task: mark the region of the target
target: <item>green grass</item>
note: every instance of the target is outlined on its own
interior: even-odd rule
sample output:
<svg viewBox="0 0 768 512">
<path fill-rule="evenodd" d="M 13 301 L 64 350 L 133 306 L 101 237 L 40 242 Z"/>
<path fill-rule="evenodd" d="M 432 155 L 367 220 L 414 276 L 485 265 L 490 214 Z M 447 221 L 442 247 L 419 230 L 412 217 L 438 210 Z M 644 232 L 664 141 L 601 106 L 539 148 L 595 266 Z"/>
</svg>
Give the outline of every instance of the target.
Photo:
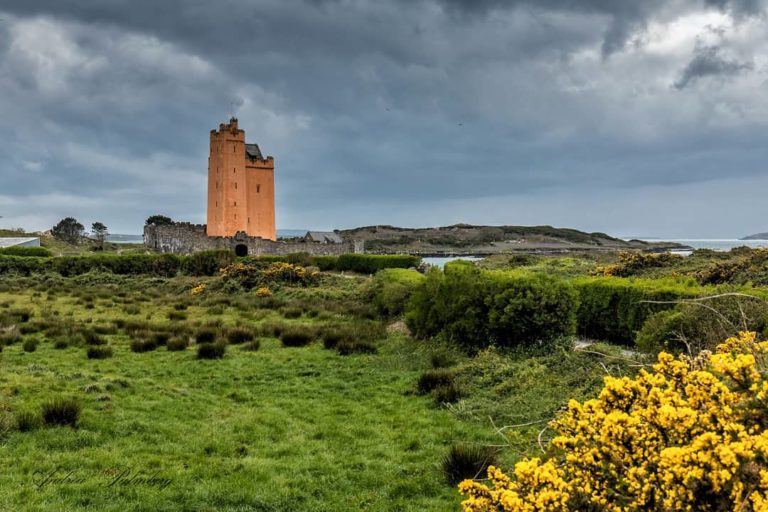
<svg viewBox="0 0 768 512">
<path fill-rule="evenodd" d="M 458 510 L 461 497 L 445 480 L 440 463 L 454 444 L 504 444 L 492 425 L 550 418 L 572 395 L 589 396 L 599 388 L 602 370 L 596 361 L 548 356 L 535 359 L 486 353 L 473 360 L 451 348 L 412 340 L 396 322 L 381 339 L 382 327 L 373 319 L 363 297 L 371 279 L 325 275 L 319 288 L 275 288 L 276 303 L 305 311 L 299 319 L 285 319 L 275 304 L 241 292 L 216 291 L 217 278 L 206 279 L 209 291 L 192 298 L 187 291 L 201 280 L 187 277 L 168 279 L 130 277 L 96 273 L 67 279 L 55 276 L 0 279 L 0 325 L 5 311 L 30 311 L 30 332 L 0 352 L 0 478 L 0 510 L 133 511 L 177 510 L 214 511 L 345 511 L 350 510 L 399 511 Z M 201 329 L 229 329 L 252 328 L 260 345 L 258 352 L 230 344 L 222 360 L 198 360 L 194 343 L 188 350 L 131 352 L 130 341 L 168 330 L 173 336 L 191 337 Z M 305 347 L 284 347 L 264 325 L 314 329 L 349 327 L 378 349 L 377 353 L 342 356 L 318 340 Z M 416 394 L 416 379 L 438 359 L 454 366 L 462 399 L 449 405 L 435 403 L 433 396 Z M 40 415 L 41 405 L 55 398 L 74 398 L 83 408 L 76 428 L 35 426 L 22 433 L 16 426 L 16 416 Z M 509 468 L 521 455 L 532 454 L 539 427 L 507 434 L 509 448 L 499 451 L 500 464 Z M 115 354 L 110 359 L 88 360 L 82 335 L 56 332 L 64 327 L 98 330 Z M 128 471 L 130 476 L 169 480 L 168 485 L 108 485 L 117 471 Z M 50 472 L 76 480 L 36 486 Z M 186 320 L 168 320 L 180 300 L 186 305 Z M 34 353 L 23 352 L 23 341 L 33 338 L 42 340 Z M 72 339 L 67 348 L 54 348 L 56 339 Z"/>
<path fill-rule="evenodd" d="M 397 335 L 389 338 L 380 354 L 343 357 L 317 343 L 302 348 L 283 348 L 276 338 L 262 338 L 259 352 L 247 351 L 232 345 L 223 360 L 197 360 L 193 350 L 131 353 L 128 335 L 104 335 L 115 352 L 113 359 L 87 360 L 83 346 L 55 350 L 52 341 L 42 342 L 35 353 L 25 353 L 19 343 L 6 347 L 0 357 L 0 410 L 10 416 L 19 411 L 39 411 L 41 404 L 52 397 L 74 397 L 84 405 L 79 427 L 38 428 L 28 432 L 9 431 L 0 437 L 0 465 L 9 469 L 0 474 L 0 510 L 443 510 L 455 508 L 461 497 L 441 480 L 439 462 L 450 444 L 456 441 L 493 442 L 492 432 L 478 424 L 458 420 L 449 410 L 433 406 L 430 400 L 410 393 L 423 362 L 403 355 L 412 343 Z M 84 322 L 95 317 L 94 323 L 119 317 L 119 307 L 99 303 L 93 311 L 82 308 L 70 296 L 60 295 L 49 301 L 31 295 L 2 293 L 0 301 L 32 309 L 34 321 L 47 309 Z M 147 485 L 106 486 L 107 473 L 118 467 L 145 474 L 154 473 L 173 482 L 165 488 Z M 37 473 L 57 470 L 85 479 L 82 483 L 52 484 L 36 488 Z M 161 323 L 172 306 L 158 308 L 145 304 L 138 318 Z M 245 313 L 227 308 L 223 322 L 250 325 Z M 189 317 L 200 322 L 208 320 L 203 307 L 192 305 Z"/>
</svg>

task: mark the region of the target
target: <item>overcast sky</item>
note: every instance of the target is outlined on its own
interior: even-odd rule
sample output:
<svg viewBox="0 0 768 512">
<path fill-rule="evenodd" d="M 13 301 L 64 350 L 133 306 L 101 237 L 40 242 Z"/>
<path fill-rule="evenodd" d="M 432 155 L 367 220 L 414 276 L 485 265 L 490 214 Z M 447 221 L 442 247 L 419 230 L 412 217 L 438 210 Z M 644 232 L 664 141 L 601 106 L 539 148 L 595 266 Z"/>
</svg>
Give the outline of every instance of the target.
<svg viewBox="0 0 768 512">
<path fill-rule="evenodd" d="M 74 216 L 85 224 L 102 220 L 114 233 L 140 233 L 145 217 L 158 212 L 182 221 L 205 222 L 205 194 L 209 132 L 234 113 L 251 141 L 276 158 L 277 227 L 326 229 L 375 224 L 430 226 L 463 222 L 481 224 L 549 224 L 625 236 L 734 237 L 768 230 L 768 23 L 765 0 L 3 0 L 0 9 L 0 227 L 48 228 L 63 216 Z"/>
</svg>

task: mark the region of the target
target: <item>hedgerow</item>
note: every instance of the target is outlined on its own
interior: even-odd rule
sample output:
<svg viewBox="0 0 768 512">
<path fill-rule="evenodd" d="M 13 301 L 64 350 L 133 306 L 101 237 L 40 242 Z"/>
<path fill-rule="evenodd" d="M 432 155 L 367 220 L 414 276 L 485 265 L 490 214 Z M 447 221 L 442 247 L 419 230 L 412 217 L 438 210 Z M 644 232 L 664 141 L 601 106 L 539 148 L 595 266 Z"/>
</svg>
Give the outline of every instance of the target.
<svg viewBox="0 0 768 512">
<path fill-rule="evenodd" d="M 674 308 L 677 301 L 696 298 L 716 291 L 699 286 L 694 282 L 683 282 L 668 280 L 652 280 L 628 278 L 601 277 L 575 278 L 571 282 L 580 297 L 577 317 L 579 334 L 585 337 L 629 344 L 633 342 L 636 334 L 651 315 L 657 312 Z"/>
<path fill-rule="evenodd" d="M 77 276 L 94 271 L 102 271 L 120 275 L 150 275 L 162 277 L 173 277 L 180 273 L 195 276 L 213 276 L 218 274 L 219 270 L 233 264 L 236 259 L 233 251 L 221 250 L 199 252 L 188 256 L 181 256 L 170 254 L 138 254 L 122 255 L 102 254 L 98 255 L 47 257 L 51 254 L 13 254 L 0 252 L 0 274 L 14 274 L 24 276 L 49 272 L 54 272 L 65 277 Z M 316 266 L 322 270 L 351 271 L 370 274 L 386 268 L 408 268 L 417 266 L 421 260 L 417 257 L 405 255 L 387 255 L 347 254 L 339 256 L 312 256 L 306 253 L 298 253 L 293 255 L 279 256 L 262 256 L 237 259 L 242 264 L 262 268 L 281 262 L 301 266 Z"/>
<path fill-rule="evenodd" d="M 119 275 L 149 275 L 161 277 L 172 277 L 181 272 L 186 274 L 198 276 L 212 276 L 235 257 L 228 251 L 208 251 L 189 256 L 179 256 L 171 254 L 94 255 L 85 256 L 41 257 L 28 257 L 0 255 L 0 274 L 14 274 L 25 276 L 50 272 L 54 272 L 64 277 L 79 276 L 94 271 L 101 271 Z"/>
<path fill-rule="evenodd" d="M 343 254 L 338 257 L 333 270 L 344 271 L 351 271 L 369 274 L 373 274 L 380 270 L 391 268 L 406 268 L 417 267 L 420 263 L 420 258 L 416 256 L 406 255 L 386 255 L 364 254 Z"/>
<path fill-rule="evenodd" d="M 13 247 L 0 248 L 0 255 L 4 255 L 26 257 L 50 257 L 51 253 L 49 250 L 43 247 L 34 247 L 12 246 Z"/>
</svg>

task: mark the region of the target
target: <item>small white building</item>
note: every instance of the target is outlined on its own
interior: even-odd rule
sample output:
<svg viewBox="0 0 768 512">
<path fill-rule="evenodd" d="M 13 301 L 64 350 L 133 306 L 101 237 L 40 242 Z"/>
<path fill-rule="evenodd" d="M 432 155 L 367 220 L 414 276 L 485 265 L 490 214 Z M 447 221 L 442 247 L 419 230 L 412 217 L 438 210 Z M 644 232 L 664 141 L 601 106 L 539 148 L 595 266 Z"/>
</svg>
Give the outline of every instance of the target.
<svg viewBox="0 0 768 512">
<path fill-rule="evenodd" d="M 15 247 L 39 247 L 41 246 L 39 237 L 0 237 L 0 249 L 4 248 Z"/>
</svg>

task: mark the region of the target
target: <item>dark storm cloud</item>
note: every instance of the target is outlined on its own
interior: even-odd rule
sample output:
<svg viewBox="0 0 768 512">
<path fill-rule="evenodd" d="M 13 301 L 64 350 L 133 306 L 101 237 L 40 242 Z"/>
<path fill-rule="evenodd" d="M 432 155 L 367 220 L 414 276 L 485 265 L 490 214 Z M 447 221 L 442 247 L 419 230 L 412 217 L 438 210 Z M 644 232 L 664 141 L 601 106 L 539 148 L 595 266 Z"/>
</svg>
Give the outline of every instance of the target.
<svg viewBox="0 0 768 512">
<path fill-rule="evenodd" d="M 5 217 L 44 226 L 74 208 L 130 231 L 155 209 L 179 218 L 203 221 L 207 132 L 234 110 L 251 139 L 278 159 L 278 222 L 287 227 L 354 225 L 364 210 L 368 223 L 423 211 L 424 205 L 447 200 L 476 201 L 477 209 L 457 212 L 457 216 L 476 214 L 490 198 L 541 193 L 562 186 L 576 194 L 712 182 L 723 176 L 748 179 L 763 171 L 763 100 L 738 79 L 716 88 L 700 78 L 758 79 L 762 67 L 743 68 L 764 49 L 762 37 L 743 35 L 730 41 L 737 23 L 758 34 L 764 5 L 757 0 L 473 0 L 374 1 L 370 0 L 163 0 L 51 0 L 4 2 L 0 16 L 0 90 L 0 153 L 0 209 L 22 211 Z M 692 44 L 700 35 L 703 41 L 691 60 Z M 22 198 L 46 208 L 26 207 Z M 510 215 L 517 201 L 508 201 Z"/>
<path fill-rule="evenodd" d="M 674 87 L 679 90 L 684 89 L 692 83 L 701 78 L 712 77 L 720 77 L 727 78 L 744 72 L 753 70 L 754 66 L 752 62 L 740 62 L 735 59 L 727 59 L 721 55 L 721 51 L 719 47 L 703 47 L 697 49 L 696 54 L 683 71 L 679 79 L 675 82 Z"/>
</svg>

